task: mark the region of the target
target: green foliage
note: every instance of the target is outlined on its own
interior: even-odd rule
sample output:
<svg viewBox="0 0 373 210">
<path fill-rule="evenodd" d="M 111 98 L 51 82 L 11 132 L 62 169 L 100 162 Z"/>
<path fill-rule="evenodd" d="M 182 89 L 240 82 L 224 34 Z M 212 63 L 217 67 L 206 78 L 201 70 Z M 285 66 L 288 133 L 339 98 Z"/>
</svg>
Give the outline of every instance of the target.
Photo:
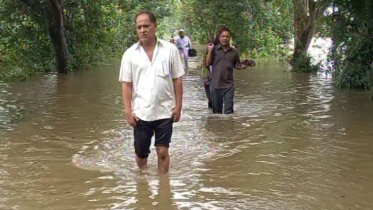
<svg viewBox="0 0 373 210">
<path fill-rule="evenodd" d="M 248 38 L 249 48 L 248 50 L 253 52 L 252 57 L 264 58 L 271 57 L 283 56 L 289 52 L 286 46 L 282 45 L 285 39 L 289 40 L 293 35 L 293 26 L 292 28 L 293 20 L 293 11 L 292 13 L 293 6 L 292 1 L 284 0 L 286 1 L 253 1 L 252 4 L 253 11 L 252 13 L 251 28 L 249 32 Z"/>
<path fill-rule="evenodd" d="M 330 33 L 333 39 L 333 48 L 330 57 L 334 64 L 332 68 L 337 79 L 338 86 L 343 87 L 360 87 L 368 90 L 372 90 L 373 84 L 373 12 L 373 0 L 358 1 L 334 0 L 330 2 L 334 9 L 326 23 L 331 27 Z"/>
<path fill-rule="evenodd" d="M 156 1 L 124 0 L 115 0 L 108 2 L 104 0 L 91 1 L 81 0 L 64 1 L 63 19 L 69 55 L 68 71 L 84 69 L 99 62 L 114 58 L 118 59 L 125 49 L 137 41 L 134 24 L 134 15 L 141 10 L 150 10 L 158 17 L 158 36 L 167 40 L 172 35 L 177 35 L 176 31 L 181 28 L 185 29 L 194 42 L 205 43 L 209 40 L 214 38 L 221 26 L 228 26 L 233 32 L 233 42 L 240 52 L 250 57 L 269 57 L 287 54 L 286 50 L 280 45 L 285 37 L 290 38 L 292 33 L 291 16 L 292 0 L 280 1 L 257 1 L 237 0 L 233 1 L 213 0 L 190 0 L 186 1 L 160 0 Z M 1 61 L 0 80 L 8 80 L 21 76 L 25 78 L 38 72 L 50 71 L 56 68 L 53 47 L 49 37 L 46 15 L 48 8 L 47 2 L 41 1 L 28 1 L 33 2 L 30 7 L 21 1 L 2 0 L 0 4 L 0 16 L 2 31 L 4 35 L 0 37 Z"/>
<path fill-rule="evenodd" d="M 135 32 L 135 25 L 134 16 L 141 10 L 151 10 L 157 17 L 159 23 L 162 23 L 163 18 L 169 16 L 171 3 L 162 0 L 145 2 L 137 0 L 128 1 L 122 0 L 115 0 L 108 2 L 105 0 L 88 1 L 84 0 L 72 0 L 70 1 L 64 1 L 63 9 L 63 17 L 66 40 L 70 57 L 69 56 L 68 70 L 73 71 L 85 69 L 98 63 L 106 61 L 110 59 L 116 59 L 120 58 L 125 49 L 137 41 L 137 36 Z M 1 30 L 0 43 L 0 80 L 9 81 L 18 78 L 24 79 L 38 72 L 47 72 L 56 69 L 53 46 L 48 33 L 48 25 L 45 14 L 48 4 L 43 1 L 29 1 L 34 3 L 32 6 L 23 4 L 21 0 L 4 0 L 0 2 L 0 32 Z M 162 36 L 165 32 L 166 25 L 159 24 L 160 28 L 158 35 Z"/>
<path fill-rule="evenodd" d="M 283 42 L 292 38 L 294 34 L 294 4 L 294 0 L 260 0 L 256 1 L 240 0 L 227 1 L 223 0 L 158 0 L 152 1 L 130 0 L 114 0 L 110 1 L 102 0 L 89 1 L 85 0 L 64 1 L 63 20 L 69 55 L 68 69 L 72 71 L 81 70 L 101 62 L 120 58 L 124 50 L 137 41 L 134 17 L 140 10 L 149 10 L 156 14 L 158 25 L 158 37 L 168 40 L 172 35 L 176 35 L 178 29 L 183 28 L 192 39 L 193 43 L 200 43 L 204 44 L 215 37 L 218 30 L 223 26 L 229 27 L 233 33 L 233 43 L 243 58 L 289 57 L 290 50 Z M 333 41 L 333 48 L 330 55 L 330 60 L 333 64 L 331 70 L 337 80 L 337 84 L 342 87 L 362 87 L 373 91 L 373 0 L 358 1 L 344 0 L 323 0 L 317 2 L 321 8 L 328 4 L 334 8 L 332 13 L 317 20 L 317 31 L 320 37 L 331 37 Z M 16 78 L 25 79 L 39 72 L 48 72 L 56 69 L 54 50 L 48 31 L 48 1 L 41 1 L 1 0 L 0 5 L 0 80 L 10 81 Z M 312 65 L 308 55 L 303 54 L 298 58 L 292 60 L 293 70 L 297 72 L 316 71 L 319 67 Z M 24 2 L 30 2 L 27 6 Z"/>
<path fill-rule="evenodd" d="M 27 10 L 21 10 L 17 8 L 22 5 L 15 4 L 13 5 L 6 4 L 3 0 L 0 4 L 0 29 L 1 33 L 0 40 L 0 58 L 2 62 L 0 64 L 0 80 L 4 80 L 7 81 L 15 79 L 25 79 L 29 76 L 33 75 L 37 72 L 42 71 L 51 71 L 54 67 L 51 61 L 53 58 L 53 50 L 49 42 L 49 37 L 43 33 L 37 33 L 42 30 L 32 20 Z M 15 10 L 18 14 L 10 13 Z"/>
<path fill-rule="evenodd" d="M 291 61 L 292 71 L 295 72 L 316 72 L 320 70 L 319 65 L 320 64 L 314 64 L 311 62 L 311 58 L 308 54 L 304 53 L 302 53 L 297 57 L 292 59 Z"/>
<path fill-rule="evenodd" d="M 229 1 L 219 0 L 191 0 L 182 2 L 176 9 L 180 17 L 180 25 L 185 28 L 193 37 L 201 43 L 205 43 L 214 38 L 217 32 L 222 26 L 226 26 L 232 30 L 233 34 L 233 40 L 234 44 L 238 49 L 240 53 L 245 53 L 254 57 L 274 57 L 280 55 L 283 50 L 282 43 L 285 38 L 289 39 L 292 35 L 292 0 L 278 1 L 266 1 L 262 0 L 258 1 L 236 0 Z"/>
</svg>

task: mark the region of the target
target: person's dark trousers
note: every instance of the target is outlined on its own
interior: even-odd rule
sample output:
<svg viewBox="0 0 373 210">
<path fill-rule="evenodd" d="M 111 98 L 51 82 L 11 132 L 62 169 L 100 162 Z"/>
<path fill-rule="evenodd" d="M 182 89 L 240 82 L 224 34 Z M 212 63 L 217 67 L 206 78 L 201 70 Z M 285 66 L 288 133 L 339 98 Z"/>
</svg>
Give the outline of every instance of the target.
<svg viewBox="0 0 373 210">
<path fill-rule="evenodd" d="M 220 114 L 222 114 L 223 112 L 223 105 L 224 103 L 224 114 L 233 114 L 234 112 L 234 96 L 235 88 L 234 87 L 222 89 L 211 88 L 212 99 L 213 103 L 213 113 Z"/>
<path fill-rule="evenodd" d="M 212 109 L 212 102 L 211 89 L 211 85 L 209 84 L 205 84 L 204 86 L 205 88 L 206 96 L 208 100 L 208 108 L 211 109 Z"/>
</svg>

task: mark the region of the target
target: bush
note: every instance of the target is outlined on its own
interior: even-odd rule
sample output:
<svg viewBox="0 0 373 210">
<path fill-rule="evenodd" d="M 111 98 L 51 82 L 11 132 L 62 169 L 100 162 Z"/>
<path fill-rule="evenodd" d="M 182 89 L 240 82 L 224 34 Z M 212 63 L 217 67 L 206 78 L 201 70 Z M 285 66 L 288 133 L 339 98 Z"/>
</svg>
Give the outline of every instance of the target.
<svg viewBox="0 0 373 210">
<path fill-rule="evenodd" d="M 295 72 L 316 72 L 320 70 L 320 68 L 318 64 L 312 64 L 311 58 L 308 54 L 304 53 L 300 54 L 299 55 L 299 56 L 291 59 L 290 63 L 292 67 L 292 71 Z"/>
</svg>

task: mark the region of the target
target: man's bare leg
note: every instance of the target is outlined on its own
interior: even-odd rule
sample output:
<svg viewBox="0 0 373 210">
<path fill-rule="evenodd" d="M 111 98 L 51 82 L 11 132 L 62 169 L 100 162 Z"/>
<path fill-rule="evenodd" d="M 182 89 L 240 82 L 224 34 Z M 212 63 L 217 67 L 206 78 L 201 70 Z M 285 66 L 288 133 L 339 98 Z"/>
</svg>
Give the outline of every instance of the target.
<svg viewBox="0 0 373 210">
<path fill-rule="evenodd" d="M 136 156 L 136 161 L 139 168 L 142 169 L 147 165 L 147 158 L 145 158 L 143 159 Z"/>
<path fill-rule="evenodd" d="M 169 170 L 170 159 L 169 156 L 168 148 L 166 147 L 158 146 L 160 147 L 156 147 L 157 154 L 158 158 L 158 169 L 159 173 L 163 175 L 163 174 L 167 174 Z"/>
</svg>

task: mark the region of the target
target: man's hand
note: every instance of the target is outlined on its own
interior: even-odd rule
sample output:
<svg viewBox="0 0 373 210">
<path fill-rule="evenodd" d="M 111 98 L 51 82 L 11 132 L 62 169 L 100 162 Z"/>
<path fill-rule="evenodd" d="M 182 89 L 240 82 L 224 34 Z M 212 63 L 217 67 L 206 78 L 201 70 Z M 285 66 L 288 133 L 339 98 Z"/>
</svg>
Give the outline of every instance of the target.
<svg viewBox="0 0 373 210">
<path fill-rule="evenodd" d="M 255 67 L 256 65 L 255 61 L 251 59 L 250 59 L 247 64 L 247 65 L 251 67 Z"/>
<path fill-rule="evenodd" d="M 180 120 L 181 114 L 181 109 L 179 108 L 175 108 L 172 113 L 173 122 L 178 122 Z"/>
<path fill-rule="evenodd" d="M 247 68 L 248 66 L 245 64 L 241 64 L 241 70 L 243 70 Z"/>
<path fill-rule="evenodd" d="M 239 69 L 243 70 L 246 69 L 248 67 L 255 67 L 256 65 L 255 61 L 251 59 L 247 60 L 249 59 L 245 59 L 240 65 L 241 65 L 241 68 L 236 68 Z"/>
<path fill-rule="evenodd" d="M 127 123 L 134 128 L 136 127 L 138 120 L 138 119 L 135 114 L 131 113 L 126 113 L 126 115 Z"/>
<path fill-rule="evenodd" d="M 239 70 L 243 70 L 247 68 L 247 65 L 244 63 L 236 63 L 234 66 L 235 69 Z"/>
<path fill-rule="evenodd" d="M 207 46 L 208 50 L 211 51 L 213 49 L 214 45 L 213 43 L 209 43 Z"/>
</svg>

